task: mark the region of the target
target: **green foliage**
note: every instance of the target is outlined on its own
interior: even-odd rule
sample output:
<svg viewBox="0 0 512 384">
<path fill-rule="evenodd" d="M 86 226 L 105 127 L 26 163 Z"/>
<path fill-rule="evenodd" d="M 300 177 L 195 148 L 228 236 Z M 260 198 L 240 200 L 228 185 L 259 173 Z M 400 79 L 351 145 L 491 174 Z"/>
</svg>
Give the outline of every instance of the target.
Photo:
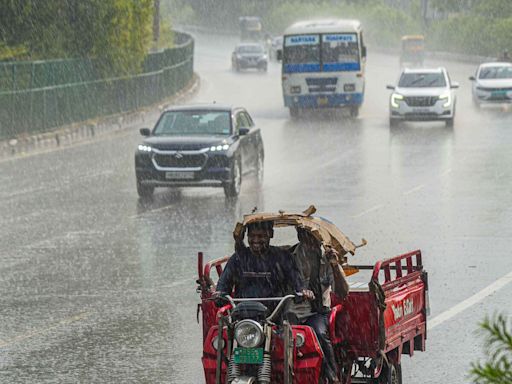
<svg viewBox="0 0 512 384">
<path fill-rule="evenodd" d="M 164 20 L 171 20 L 185 25 L 188 24 L 197 24 L 198 22 L 196 11 L 194 9 L 188 2 L 187 0 L 161 0 L 161 15 Z"/>
<path fill-rule="evenodd" d="M 512 322 L 502 315 L 498 315 L 491 319 L 486 318 L 481 326 L 486 338 L 485 342 L 486 352 L 488 359 L 485 363 L 480 362 L 472 364 L 471 375 L 476 384 L 508 384 L 512 383 Z"/>
<path fill-rule="evenodd" d="M 507 18 L 512 17 L 512 2 L 509 0 L 480 0 L 476 1 L 474 7 L 472 7 L 472 13 L 475 15 L 479 15 L 484 17 L 493 18 Z"/>
<path fill-rule="evenodd" d="M 431 49 L 491 56 L 498 56 L 505 50 L 509 50 L 512 45 L 512 17 L 492 20 L 486 17 L 480 16 L 461 16 L 436 22 L 432 24 L 429 32 L 428 39 Z"/>
<path fill-rule="evenodd" d="M 151 35 L 151 26 L 153 7 L 153 0 L 54 0 L 50 1 L 30 0 L 4 0 L 0 5 L 0 40 L 8 47 L 27 47 L 18 52 L 27 52 L 23 59 L 47 59 L 73 57 L 94 57 L 103 59 L 103 70 L 109 73 L 130 73 L 138 71 L 146 53 Z"/>
<path fill-rule="evenodd" d="M 325 17 L 330 18 L 334 17 L 345 18 L 352 18 L 361 20 L 366 36 L 366 40 L 371 44 L 385 47 L 398 46 L 401 35 L 419 33 L 419 27 L 414 21 L 414 19 L 403 12 L 390 7 L 378 0 L 372 0 L 364 2 L 345 2 L 341 4 L 334 4 L 330 1 L 324 1 L 313 4 L 311 2 L 297 3 L 297 1 L 292 1 L 280 2 L 266 21 L 268 28 L 276 33 L 280 33 L 289 25 L 298 20 Z"/>
</svg>

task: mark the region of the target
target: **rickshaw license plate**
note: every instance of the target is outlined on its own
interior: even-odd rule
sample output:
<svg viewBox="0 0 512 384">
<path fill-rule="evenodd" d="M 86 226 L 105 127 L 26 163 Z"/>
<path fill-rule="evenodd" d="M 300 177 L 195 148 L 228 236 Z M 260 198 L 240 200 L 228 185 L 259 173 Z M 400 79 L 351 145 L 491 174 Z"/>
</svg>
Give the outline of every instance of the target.
<svg viewBox="0 0 512 384">
<path fill-rule="evenodd" d="M 318 97 L 317 100 L 318 105 L 327 105 L 328 103 L 328 98 L 326 97 Z"/>
<path fill-rule="evenodd" d="M 263 348 L 244 348 L 236 347 L 233 352 L 234 362 L 242 364 L 261 364 L 263 361 Z"/>
<path fill-rule="evenodd" d="M 165 173 L 165 177 L 166 179 L 177 180 L 189 180 L 194 179 L 194 172 L 186 171 L 170 171 Z"/>
</svg>

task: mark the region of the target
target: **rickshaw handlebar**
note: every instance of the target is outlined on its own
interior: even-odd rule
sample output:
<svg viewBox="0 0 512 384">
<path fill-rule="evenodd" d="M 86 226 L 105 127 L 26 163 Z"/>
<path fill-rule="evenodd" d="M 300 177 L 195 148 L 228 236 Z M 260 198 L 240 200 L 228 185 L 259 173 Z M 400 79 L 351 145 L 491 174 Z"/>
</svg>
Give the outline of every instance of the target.
<svg viewBox="0 0 512 384">
<path fill-rule="evenodd" d="M 237 302 L 244 302 L 255 301 L 259 302 L 264 301 L 279 301 L 279 303 L 274 310 L 266 319 L 268 321 L 274 321 L 274 318 L 280 313 L 282 309 L 285 305 L 290 299 L 301 298 L 303 297 L 302 293 L 298 293 L 294 294 L 290 294 L 283 297 L 278 297 L 256 298 L 238 298 L 234 299 L 229 295 L 222 296 L 231 304 L 234 309 Z"/>
</svg>

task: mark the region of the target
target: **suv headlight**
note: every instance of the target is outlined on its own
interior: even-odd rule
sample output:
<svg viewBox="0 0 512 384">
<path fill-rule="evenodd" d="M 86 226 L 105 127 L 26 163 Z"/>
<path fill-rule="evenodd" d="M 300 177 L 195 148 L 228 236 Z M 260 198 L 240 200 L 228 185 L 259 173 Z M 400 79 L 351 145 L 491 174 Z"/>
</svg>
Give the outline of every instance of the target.
<svg viewBox="0 0 512 384">
<path fill-rule="evenodd" d="M 235 338 L 237 342 L 241 347 L 246 348 L 254 348 L 260 345 L 263 339 L 263 329 L 261 325 L 256 321 L 247 319 L 239 322 L 235 327 Z"/>
<path fill-rule="evenodd" d="M 229 144 L 220 144 L 222 145 L 211 146 L 209 149 L 210 152 L 214 152 L 225 151 L 229 149 Z"/>
<path fill-rule="evenodd" d="M 439 96 L 440 101 L 441 100 L 446 100 L 446 101 L 443 105 L 444 108 L 446 108 L 450 107 L 451 103 L 451 96 L 450 92 L 446 92 Z"/>
<path fill-rule="evenodd" d="M 150 152 L 152 151 L 152 147 L 151 146 L 140 144 L 142 145 L 138 145 L 138 150 L 141 152 Z"/>
<path fill-rule="evenodd" d="M 391 96 L 391 103 L 392 107 L 397 108 L 399 108 L 399 106 L 398 102 L 404 99 L 403 95 L 397 94 L 398 93 L 393 93 Z"/>
</svg>

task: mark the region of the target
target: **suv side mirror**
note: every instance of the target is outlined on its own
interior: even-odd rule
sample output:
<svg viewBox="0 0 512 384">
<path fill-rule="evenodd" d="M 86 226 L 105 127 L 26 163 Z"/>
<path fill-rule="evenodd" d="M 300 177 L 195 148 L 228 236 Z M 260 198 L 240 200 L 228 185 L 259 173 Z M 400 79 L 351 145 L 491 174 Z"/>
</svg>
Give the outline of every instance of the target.
<svg viewBox="0 0 512 384">
<path fill-rule="evenodd" d="M 387 85 L 386 88 L 390 90 L 395 90 L 395 86 L 391 85 Z"/>
<path fill-rule="evenodd" d="M 150 136 L 151 132 L 149 128 L 141 128 L 139 131 L 142 136 Z"/>
<path fill-rule="evenodd" d="M 469 80 L 474 81 L 477 79 L 473 76 L 471 76 L 470 75 Z"/>
<path fill-rule="evenodd" d="M 247 135 L 249 133 L 250 129 L 251 128 L 244 127 L 240 127 L 239 130 L 239 135 L 242 136 Z"/>
<path fill-rule="evenodd" d="M 452 82 L 451 86 L 449 87 L 453 89 L 459 88 L 459 83 L 455 82 Z"/>
<path fill-rule="evenodd" d="M 277 56 L 277 60 L 280 61 L 282 61 L 282 49 L 278 49 L 276 52 Z"/>
</svg>

